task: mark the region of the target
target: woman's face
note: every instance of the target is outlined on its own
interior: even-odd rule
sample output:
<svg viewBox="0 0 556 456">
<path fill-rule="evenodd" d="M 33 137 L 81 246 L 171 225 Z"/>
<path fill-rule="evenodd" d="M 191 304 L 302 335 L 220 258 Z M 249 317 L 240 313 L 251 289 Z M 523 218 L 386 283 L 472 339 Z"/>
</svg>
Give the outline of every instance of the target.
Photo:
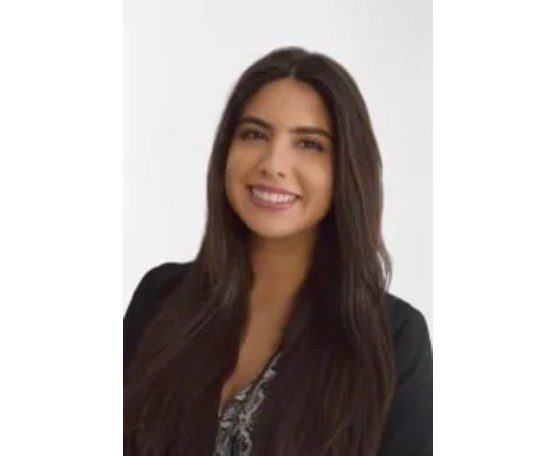
<svg viewBox="0 0 556 456">
<path fill-rule="evenodd" d="M 312 231 L 325 216 L 331 206 L 333 187 L 333 148 L 331 120 L 325 105 L 319 94 L 310 85 L 291 79 L 279 79 L 266 84 L 247 102 L 232 138 L 227 159 L 225 186 L 227 197 L 234 210 L 253 233 L 266 238 L 282 238 Z M 295 195 L 293 202 L 291 196 L 280 196 L 275 192 L 260 186 L 266 186 L 278 188 Z"/>
</svg>

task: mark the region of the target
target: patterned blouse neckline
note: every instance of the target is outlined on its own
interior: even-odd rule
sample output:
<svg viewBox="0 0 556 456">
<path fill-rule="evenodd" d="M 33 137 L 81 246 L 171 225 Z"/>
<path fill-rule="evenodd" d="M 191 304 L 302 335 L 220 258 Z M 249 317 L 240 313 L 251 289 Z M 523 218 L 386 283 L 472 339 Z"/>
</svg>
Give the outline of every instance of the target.
<svg viewBox="0 0 556 456">
<path fill-rule="evenodd" d="M 227 456 L 231 455 L 246 456 L 250 454 L 252 443 L 251 437 L 256 415 L 265 397 L 265 390 L 267 385 L 276 374 L 276 366 L 283 352 L 279 349 L 271 358 L 260 374 L 250 382 L 218 412 L 218 429 L 214 456 Z"/>
</svg>

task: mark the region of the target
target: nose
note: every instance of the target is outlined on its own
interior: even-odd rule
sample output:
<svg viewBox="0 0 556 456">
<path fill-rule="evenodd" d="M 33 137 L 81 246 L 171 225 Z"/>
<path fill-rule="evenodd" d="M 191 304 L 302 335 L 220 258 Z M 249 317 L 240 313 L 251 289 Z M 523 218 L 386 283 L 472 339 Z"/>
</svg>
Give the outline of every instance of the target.
<svg viewBox="0 0 556 456">
<path fill-rule="evenodd" d="M 292 164 L 292 153 L 287 143 L 287 137 L 282 141 L 278 138 L 273 141 L 269 142 L 268 146 L 259 163 L 259 173 L 266 176 L 272 176 L 285 177 L 290 172 Z"/>
</svg>

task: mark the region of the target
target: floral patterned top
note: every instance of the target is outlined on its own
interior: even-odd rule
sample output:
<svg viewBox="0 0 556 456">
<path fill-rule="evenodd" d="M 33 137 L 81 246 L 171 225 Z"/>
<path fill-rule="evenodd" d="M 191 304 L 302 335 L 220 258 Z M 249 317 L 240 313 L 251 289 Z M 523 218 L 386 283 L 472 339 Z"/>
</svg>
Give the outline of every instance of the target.
<svg viewBox="0 0 556 456">
<path fill-rule="evenodd" d="M 229 403 L 223 410 L 219 410 L 219 424 L 217 434 L 214 456 L 247 456 L 251 454 L 252 442 L 251 436 L 257 412 L 265 397 L 265 387 L 271 380 L 275 376 L 277 363 L 283 352 L 278 351 L 271 359 L 261 374 L 255 379 L 246 385 Z"/>
</svg>

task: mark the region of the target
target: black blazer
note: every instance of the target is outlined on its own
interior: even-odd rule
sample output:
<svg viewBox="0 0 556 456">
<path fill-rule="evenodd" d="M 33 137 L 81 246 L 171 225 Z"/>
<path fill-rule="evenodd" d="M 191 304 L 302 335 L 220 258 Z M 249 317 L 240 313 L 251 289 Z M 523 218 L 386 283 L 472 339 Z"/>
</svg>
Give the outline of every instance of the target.
<svg viewBox="0 0 556 456">
<path fill-rule="evenodd" d="M 432 404 L 433 400 L 432 357 L 432 348 L 426 320 L 420 311 L 396 296 L 388 293 L 389 317 L 394 340 L 397 381 L 395 393 L 381 449 L 380 456 L 411 456 L 432 455 Z M 144 330 L 157 311 L 163 297 L 176 285 L 191 263 L 164 263 L 146 272 L 134 292 L 129 306 L 124 316 L 123 345 L 124 369 L 133 358 Z"/>
</svg>

